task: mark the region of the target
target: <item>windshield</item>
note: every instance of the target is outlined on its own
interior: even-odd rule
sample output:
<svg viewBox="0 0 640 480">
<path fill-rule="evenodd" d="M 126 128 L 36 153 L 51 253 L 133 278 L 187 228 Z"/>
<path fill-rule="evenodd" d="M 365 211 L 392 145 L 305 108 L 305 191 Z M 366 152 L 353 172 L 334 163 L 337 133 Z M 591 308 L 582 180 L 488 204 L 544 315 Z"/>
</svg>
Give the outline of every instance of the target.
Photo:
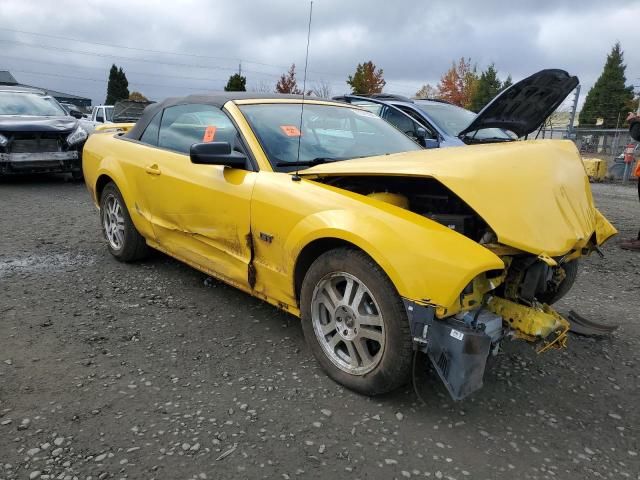
<svg viewBox="0 0 640 480">
<path fill-rule="evenodd" d="M 35 93 L 25 92 L 0 92 L 0 115 L 48 116 L 62 116 L 67 115 L 63 108 L 59 105 L 57 101 L 51 97 Z"/>
<path fill-rule="evenodd" d="M 113 106 L 109 106 L 104 108 L 105 116 L 106 117 L 105 120 L 107 122 L 111 122 L 113 117 L 113 110 L 114 110 Z"/>
<path fill-rule="evenodd" d="M 447 134 L 451 136 L 457 137 L 459 133 L 474 120 L 477 114 L 463 108 L 451 104 L 416 100 L 415 103 L 417 107 L 428 115 L 433 122 Z M 498 128 L 487 128 L 479 130 L 475 134 L 475 139 L 479 140 L 493 138 L 509 140 L 514 138 L 505 131 Z M 474 136 L 474 132 L 470 132 L 467 136 Z"/>
<path fill-rule="evenodd" d="M 294 104 L 268 104 L 242 105 L 240 108 L 260 142 L 276 171 L 290 171 L 296 168 L 298 160 L 298 142 L 300 142 L 300 165 L 307 166 L 319 163 L 395 153 L 421 149 L 421 147 L 383 120 L 372 113 L 354 108 L 329 105 L 305 104 L 301 131 L 300 127 L 301 103 Z"/>
</svg>

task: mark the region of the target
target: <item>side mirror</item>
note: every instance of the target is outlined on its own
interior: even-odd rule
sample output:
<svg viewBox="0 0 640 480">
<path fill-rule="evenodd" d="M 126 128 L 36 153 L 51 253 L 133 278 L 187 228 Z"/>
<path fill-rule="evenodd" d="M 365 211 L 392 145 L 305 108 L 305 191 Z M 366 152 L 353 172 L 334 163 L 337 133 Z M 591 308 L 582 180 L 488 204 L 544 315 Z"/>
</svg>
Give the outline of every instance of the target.
<svg viewBox="0 0 640 480">
<path fill-rule="evenodd" d="M 76 109 L 70 109 L 69 114 L 73 117 L 77 119 L 79 119 L 83 118 L 83 116 L 82 112 Z"/>
<path fill-rule="evenodd" d="M 190 148 L 190 158 L 192 163 L 196 164 L 219 165 L 225 166 L 231 168 L 246 169 L 247 157 L 241 153 L 233 151 L 229 142 L 208 142 L 206 143 L 199 143 L 193 144 Z"/>
<path fill-rule="evenodd" d="M 424 141 L 424 147 L 427 149 L 435 148 L 439 148 L 440 147 L 439 142 L 437 139 L 433 139 L 425 138 Z"/>
</svg>

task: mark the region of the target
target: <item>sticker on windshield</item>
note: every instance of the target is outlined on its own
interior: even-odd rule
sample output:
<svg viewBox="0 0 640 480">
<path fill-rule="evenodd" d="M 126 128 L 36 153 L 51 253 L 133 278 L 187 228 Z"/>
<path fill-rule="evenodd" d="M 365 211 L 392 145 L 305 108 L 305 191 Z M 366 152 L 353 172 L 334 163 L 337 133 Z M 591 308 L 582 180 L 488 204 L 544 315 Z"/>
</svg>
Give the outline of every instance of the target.
<svg viewBox="0 0 640 480">
<path fill-rule="evenodd" d="M 284 134 L 289 137 L 297 137 L 301 136 L 301 133 L 298 127 L 289 125 L 281 125 L 280 127 Z"/>
<path fill-rule="evenodd" d="M 207 126 L 205 130 L 204 135 L 202 140 L 204 143 L 211 142 L 214 140 L 216 131 L 216 127 L 214 126 Z"/>
</svg>

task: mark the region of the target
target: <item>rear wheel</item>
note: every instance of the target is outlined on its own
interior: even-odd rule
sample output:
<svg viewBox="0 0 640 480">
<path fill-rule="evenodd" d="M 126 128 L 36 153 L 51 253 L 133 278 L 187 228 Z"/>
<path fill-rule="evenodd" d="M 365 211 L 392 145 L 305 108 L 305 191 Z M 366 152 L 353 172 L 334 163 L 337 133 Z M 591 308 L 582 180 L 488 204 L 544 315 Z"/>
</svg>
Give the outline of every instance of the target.
<svg viewBox="0 0 640 480">
<path fill-rule="evenodd" d="M 412 345 L 408 321 L 402 301 L 388 277 L 372 259 L 362 252 L 353 249 L 341 248 L 324 253 L 312 264 L 304 279 L 301 294 L 301 311 L 303 331 L 306 339 L 319 364 L 332 379 L 345 386 L 360 393 L 368 395 L 380 394 L 393 390 L 406 382 L 410 373 Z"/>
<path fill-rule="evenodd" d="M 117 259 L 124 262 L 131 262 L 145 257 L 149 251 L 145 240 L 136 229 L 130 217 L 124 201 L 120 192 L 114 183 L 110 182 L 104 188 L 101 195 L 100 209 L 103 231 L 107 241 L 108 248 L 111 254 Z"/>
</svg>

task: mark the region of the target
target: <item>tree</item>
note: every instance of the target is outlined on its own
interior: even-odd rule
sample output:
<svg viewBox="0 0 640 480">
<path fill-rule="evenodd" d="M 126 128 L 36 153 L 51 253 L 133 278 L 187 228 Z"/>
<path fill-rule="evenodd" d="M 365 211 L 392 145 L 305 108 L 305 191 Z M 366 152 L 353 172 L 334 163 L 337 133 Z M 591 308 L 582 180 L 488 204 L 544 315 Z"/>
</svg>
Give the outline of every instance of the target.
<svg viewBox="0 0 640 480">
<path fill-rule="evenodd" d="M 277 83 L 275 89 L 279 93 L 302 94 L 302 90 L 298 88 L 296 79 L 295 74 L 295 63 L 293 63 L 290 68 L 289 71 L 281 75 L 280 79 Z"/>
<path fill-rule="evenodd" d="M 478 112 L 494 98 L 502 89 L 502 83 L 498 77 L 497 71 L 493 63 L 492 63 L 481 74 L 478 81 L 476 90 L 470 102 L 470 109 L 475 112 Z"/>
<path fill-rule="evenodd" d="M 510 73 L 502 84 L 501 91 L 504 90 L 514 84 L 513 83 L 513 82 Z"/>
<path fill-rule="evenodd" d="M 147 97 L 146 97 L 141 93 L 137 91 L 132 91 L 134 92 L 131 92 L 128 99 L 133 101 L 142 102 L 147 102 L 149 101 Z"/>
<path fill-rule="evenodd" d="M 108 105 L 114 105 L 117 101 L 127 99 L 129 98 L 128 81 L 122 67 L 118 68 L 114 63 L 110 69 L 107 90 L 107 96 L 105 102 Z"/>
<path fill-rule="evenodd" d="M 323 98 L 330 98 L 332 93 L 331 88 L 331 84 L 325 80 L 321 80 L 317 82 L 311 92 L 318 97 Z"/>
<path fill-rule="evenodd" d="M 414 94 L 415 98 L 422 99 L 439 98 L 440 94 L 439 89 L 429 84 L 425 84 Z"/>
<path fill-rule="evenodd" d="M 441 98 L 449 102 L 462 107 L 467 108 L 471 105 L 471 101 L 478 84 L 479 79 L 475 65 L 471 66 L 471 58 L 466 59 L 462 56 L 457 63 L 453 62 L 451 67 L 441 78 L 438 88 Z"/>
<path fill-rule="evenodd" d="M 633 86 L 626 86 L 625 74 L 626 66 L 623 61 L 623 52 L 618 41 L 608 55 L 601 75 L 588 93 L 583 107 L 579 115 L 579 125 L 595 125 L 598 118 L 603 118 L 603 128 L 614 128 L 622 124 L 633 101 Z"/>
<path fill-rule="evenodd" d="M 376 69 L 376 67 L 371 60 L 362 64 L 358 64 L 355 72 L 353 76 L 349 75 L 348 80 L 345 82 L 350 85 L 353 94 L 366 94 L 381 93 L 386 82 L 383 77 L 383 69 Z"/>
<path fill-rule="evenodd" d="M 225 91 L 246 91 L 246 78 L 238 73 L 237 73 L 230 76 L 226 86 L 224 88 Z"/>
</svg>

